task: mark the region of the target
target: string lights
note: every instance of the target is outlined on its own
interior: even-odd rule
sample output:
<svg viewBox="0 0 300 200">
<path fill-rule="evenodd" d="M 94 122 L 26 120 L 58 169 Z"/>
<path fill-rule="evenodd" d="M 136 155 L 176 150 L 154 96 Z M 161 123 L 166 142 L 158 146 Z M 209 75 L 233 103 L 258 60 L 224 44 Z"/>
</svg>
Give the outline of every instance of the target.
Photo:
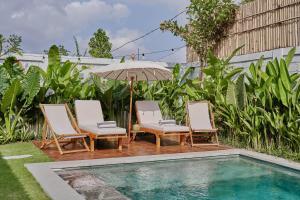
<svg viewBox="0 0 300 200">
<path fill-rule="evenodd" d="M 173 48 L 161 50 L 154 51 L 142 53 L 136 54 L 134 55 L 139 56 L 145 57 L 147 55 L 156 54 L 166 52 L 172 52 L 176 53 L 176 51 L 185 47 L 187 46 L 185 45 L 182 46 Z M 133 54 L 130 54 L 126 55 L 122 55 L 114 56 L 114 58 L 130 57 Z"/>
<path fill-rule="evenodd" d="M 129 44 L 137 41 L 155 32 L 161 28 L 159 27 L 156 28 L 148 32 L 143 35 L 129 41 L 128 41 L 116 48 L 111 51 L 112 52 L 116 51 L 124 47 Z M 182 11 L 167 21 L 171 21 L 173 20 L 182 14 L 186 12 L 186 9 Z"/>
</svg>

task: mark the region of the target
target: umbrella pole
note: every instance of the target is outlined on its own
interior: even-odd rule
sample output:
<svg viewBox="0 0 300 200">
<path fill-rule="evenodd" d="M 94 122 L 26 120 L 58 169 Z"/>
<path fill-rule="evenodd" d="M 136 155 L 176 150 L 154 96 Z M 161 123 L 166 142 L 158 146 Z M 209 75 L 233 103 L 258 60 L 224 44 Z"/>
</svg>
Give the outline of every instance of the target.
<svg viewBox="0 0 300 200">
<path fill-rule="evenodd" d="M 131 130 L 132 122 L 132 103 L 133 99 L 132 101 L 133 95 L 133 85 L 134 77 L 131 77 L 130 86 L 130 108 L 129 112 L 128 127 L 128 145 L 130 141 Z"/>
</svg>

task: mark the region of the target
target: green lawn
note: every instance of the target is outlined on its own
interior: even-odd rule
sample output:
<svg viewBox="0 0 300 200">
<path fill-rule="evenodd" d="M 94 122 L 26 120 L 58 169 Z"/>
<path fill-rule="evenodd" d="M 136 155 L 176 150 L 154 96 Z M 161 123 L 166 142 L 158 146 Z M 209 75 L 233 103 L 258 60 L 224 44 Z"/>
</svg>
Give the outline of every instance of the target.
<svg viewBox="0 0 300 200">
<path fill-rule="evenodd" d="M 39 185 L 25 167 L 24 164 L 29 163 L 43 162 L 52 161 L 30 142 L 28 143 L 17 143 L 4 145 L 0 145 L 0 195 L 0 199 L 11 200 L 49 200 L 49 197 L 44 193 Z M 12 160 L 4 160 L 1 156 L 6 156 L 21 155 L 24 154 L 29 154 L 34 156 L 29 158 Z"/>
</svg>

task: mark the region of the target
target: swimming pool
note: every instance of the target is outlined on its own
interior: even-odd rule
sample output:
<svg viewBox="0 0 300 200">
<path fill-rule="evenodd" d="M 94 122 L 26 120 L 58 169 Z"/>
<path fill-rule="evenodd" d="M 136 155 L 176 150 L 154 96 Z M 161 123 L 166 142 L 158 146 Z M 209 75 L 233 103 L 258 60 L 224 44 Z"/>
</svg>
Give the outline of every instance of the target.
<svg viewBox="0 0 300 200">
<path fill-rule="evenodd" d="M 104 186 L 108 192 L 117 194 L 115 198 L 122 199 L 130 198 L 134 200 L 153 199 L 164 199 L 168 200 L 177 199 L 186 199 L 190 200 L 197 199 L 211 200 L 253 199 L 300 199 L 300 173 L 297 171 L 238 155 L 232 156 L 233 155 L 225 156 L 209 157 L 159 161 L 108 165 L 79 168 L 80 169 L 65 169 L 57 172 L 62 178 L 68 181 L 70 185 L 74 188 L 87 199 L 98 199 L 103 191 Z"/>
</svg>

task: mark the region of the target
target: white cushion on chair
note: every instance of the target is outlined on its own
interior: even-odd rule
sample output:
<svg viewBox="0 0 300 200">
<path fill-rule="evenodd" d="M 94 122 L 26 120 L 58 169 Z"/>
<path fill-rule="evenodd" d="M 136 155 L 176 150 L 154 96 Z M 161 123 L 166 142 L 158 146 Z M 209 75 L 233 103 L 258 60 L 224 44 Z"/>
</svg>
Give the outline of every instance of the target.
<svg viewBox="0 0 300 200">
<path fill-rule="evenodd" d="M 82 129 L 84 133 L 84 131 L 90 132 L 99 136 L 102 135 L 126 135 L 127 133 L 126 134 L 126 129 L 118 127 L 114 128 L 98 128 L 97 125 L 82 125 L 81 124 L 80 129 Z"/>
<path fill-rule="evenodd" d="M 145 124 L 141 124 L 141 127 L 146 128 L 157 130 L 161 131 L 165 133 L 176 132 L 176 133 L 179 132 L 189 132 L 189 127 L 185 126 L 175 125 L 171 124 L 173 125 L 160 125 L 157 123 L 149 123 Z"/>
</svg>

